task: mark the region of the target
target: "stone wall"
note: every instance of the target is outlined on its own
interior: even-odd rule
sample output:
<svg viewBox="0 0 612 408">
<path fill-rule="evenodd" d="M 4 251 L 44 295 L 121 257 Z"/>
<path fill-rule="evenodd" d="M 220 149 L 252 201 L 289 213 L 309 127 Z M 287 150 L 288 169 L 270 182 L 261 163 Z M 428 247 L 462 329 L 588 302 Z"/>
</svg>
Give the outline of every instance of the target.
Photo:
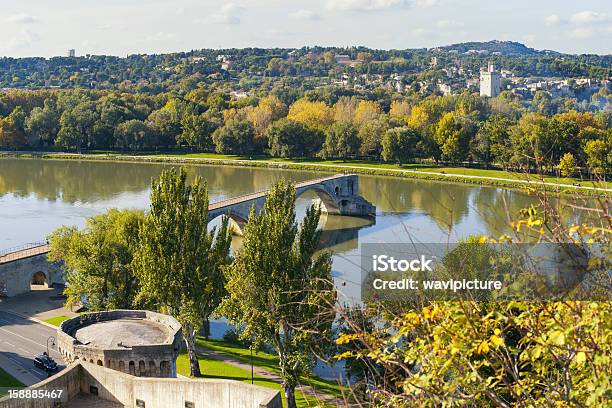
<svg viewBox="0 0 612 408">
<path fill-rule="evenodd" d="M 99 399 L 116 402 L 130 408 L 136 407 L 153 408 L 185 408 L 190 401 L 194 408 L 282 408 L 280 393 L 275 390 L 231 380 L 148 378 L 136 377 L 87 363 L 74 363 L 66 369 L 47 380 L 30 387 L 30 389 L 36 389 L 63 390 L 61 401 L 64 405 L 79 394 L 97 395 Z M 0 408 L 51 408 L 55 406 L 54 401 L 47 399 L 38 399 L 20 400 L 5 398 L 0 400 Z"/>
<path fill-rule="evenodd" d="M 54 407 L 54 404 L 59 401 L 64 404 L 71 400 L 81 392 L 81 384 L 82 370 L 80 365 L 75 364 L 68 367 L 57 374 L 28 388 L 32 390 L 47 390 L 50 392 L 60 390 L 62 391 L 60 399 L 52 400 L 47 398 L 13 399 L 7 397 L 0 399 L 0 408 L 47 408 Z"/>
<path fill-rule="evenodd" d="M 0 295 L 10 297 L 31 291 L 31 284 L 34 276 L 38 271 L 43 273 L 49 286 L 56 284 L 64 284 L 63 273 L 60 264 L 48 262 L 47 254 L 41 254 L 0 264 Z"/>
</svg>

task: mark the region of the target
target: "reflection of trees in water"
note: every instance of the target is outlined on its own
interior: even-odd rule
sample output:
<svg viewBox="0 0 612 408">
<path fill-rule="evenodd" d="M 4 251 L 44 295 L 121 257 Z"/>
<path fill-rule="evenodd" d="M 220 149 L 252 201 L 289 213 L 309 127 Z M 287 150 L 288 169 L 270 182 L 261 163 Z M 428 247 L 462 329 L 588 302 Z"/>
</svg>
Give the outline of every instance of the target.
<svg viewBox="0 0 612 408">
<path fill-rule="evenodd" d="M 110 198 L 124 192 L 141 192 L 148 189 L 152 178 L 157 178 L 163 169 L 172 166 L 160 164 L 95 161 L 16 159 L 8 159 L 0 160 L 0 196 L 10 192 L 18 196 L 36 195 L 40 199 L 55 200 L 59 198 L 68 203 L 79 201 L 86 202 Z M 283 171 L 279 170 L 221 166 L 187 166 L 191 178 L 198 174 L 207 181 L 212 195 L 223 195 L 229 197 L 267 188 L 275 180 L 281 177 L 296 181 L 314 178 L 317 174 Z"/>
<path fill-rule="evenodd" d="M 483 187 L 478 189 L 473 198 L 473 207 L 485 225 L 488 232 L 493 235 L 500 235 L 509 232 L 511 220 L 515 219 L 520 209 L 524 208 L 528 203 L 528 197 L 522 195 L 515 191 Z M 529 200 L 533 203 L 535 200 Z"/>
<path fill-rule="evenodd" d="M 462 220 L 469 213 L 468 205 L 470 196 L 474 188 L 464 185 L 425 181 L 420 181 L 382 177 L 371 177 L 361 176 L 360 181 L 360 191 L 366 199 L 372 201 L 382 212 L 407 213 L 415 210 L 427 213 L 442 230 L 447 230 Z"/>
<path fill-rule="evenodd" d="M 501 189 L 485 187 L 480 187 L 474 196 L 473 207 L 485 225 L 490 234 L 495 235 L 508 234 L 512 229 L 510 225 L 511 221 L 516 220 L 520 218 L 520 210 L 528 208 L 532 205 L 538 206 L 541 204 L 538 199 L 518 190 Z M 572 196 L 560 196 L 549 195 L 548 198 L 547 206 L 559 215 L 561 219 L 568 223 L 582 223 L 586 221 L 586 214 L 572 206 L 587 207 L 594 207 L 593 200 L 585 197 L 581 198 Z M 522 237 L 527 240 L 527 235 Z"/>
<path fill-rule="evenodd" d="M 150 183 L 150 179 L 159 175 L 163 166 L 141 165 L 132 165 L 128 163 L 95 162 L 79 161 L 34 160 L 20 159 L 1 159 L 0 182 L 0 194 L 12 193 L 18 196 L 36 195 L 40 199 L 55 200 L 59 198 L 66 202 L 87 201 L 110 198 L 121 192 L 138 192 L 147 189 Z"/>
</svg>

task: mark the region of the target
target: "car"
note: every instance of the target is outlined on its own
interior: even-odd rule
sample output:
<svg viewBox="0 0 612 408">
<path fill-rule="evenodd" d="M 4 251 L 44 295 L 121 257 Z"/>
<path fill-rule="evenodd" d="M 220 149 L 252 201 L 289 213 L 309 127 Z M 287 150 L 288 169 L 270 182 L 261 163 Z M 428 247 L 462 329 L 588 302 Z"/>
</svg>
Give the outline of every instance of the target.
<svg viewBox="0 0 612 408">
<path fill-rule="evenodd" d="M 58 369 L 58 365 L 46 352 L 41 355 L 35 357 L 34 360 L 34 364 L 35 366 L 44 370 L 47 372 L 52 372 Z"/>
</svg>

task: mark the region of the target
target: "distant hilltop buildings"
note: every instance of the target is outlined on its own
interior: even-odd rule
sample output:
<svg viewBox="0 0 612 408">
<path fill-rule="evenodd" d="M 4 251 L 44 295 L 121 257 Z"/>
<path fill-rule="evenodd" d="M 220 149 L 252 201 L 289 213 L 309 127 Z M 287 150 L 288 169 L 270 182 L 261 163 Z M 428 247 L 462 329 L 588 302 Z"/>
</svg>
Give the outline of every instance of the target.
<svg viewBox="0 0 612 408">
<path fill-rule="evenodd" d="M 67 53 L 67 57 L 74 57 L 76 56 L 76 52 L 75 49 L 68 49 Z"/>
<path fill-rule="evenodd" d="M 481 68 L 480 75 L 480 97 L 495 97 L 499 95 L 501 91 L 501 76 L 500 72 L 496 71 L 494 64 L 488 64 L 488 68 Z"/>
</svg>

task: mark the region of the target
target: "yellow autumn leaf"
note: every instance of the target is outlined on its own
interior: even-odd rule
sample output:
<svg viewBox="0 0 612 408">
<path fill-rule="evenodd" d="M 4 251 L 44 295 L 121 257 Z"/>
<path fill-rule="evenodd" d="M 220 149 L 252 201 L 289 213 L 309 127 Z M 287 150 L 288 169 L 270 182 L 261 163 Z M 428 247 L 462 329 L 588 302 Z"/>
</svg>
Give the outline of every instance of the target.
<svg viewBox="0 0 612 408">
<path fill-rule="evenodd" d="M 477 352 L 480 354 L 484 354 L 488 352 L 489 350 L 489 346 L 487 342 L 485 341 L 484 341 L 480 343 L 480 344 L 477 348 Z"/>
<path fill-rule="evenodd" d="M 495 346 L 503 346 L 504 344 L 504 339 L 496 335 L 492 335 L 489 340 Z"/>
<path fill-rule="evenodd" d="M 575 357 L 575 360 L 578 365 L 583 365 L 586 360 L 586 354 L 583 352 L 578 352 Z"/>
<path fill-rule="evenodd" d="M 554 344 L 560 346 L 565 344 L 565 336 L 563 332 L 557 330 L 553 332 L 549 335 L 549 339 L 553 345 Z"/>
</svg>

